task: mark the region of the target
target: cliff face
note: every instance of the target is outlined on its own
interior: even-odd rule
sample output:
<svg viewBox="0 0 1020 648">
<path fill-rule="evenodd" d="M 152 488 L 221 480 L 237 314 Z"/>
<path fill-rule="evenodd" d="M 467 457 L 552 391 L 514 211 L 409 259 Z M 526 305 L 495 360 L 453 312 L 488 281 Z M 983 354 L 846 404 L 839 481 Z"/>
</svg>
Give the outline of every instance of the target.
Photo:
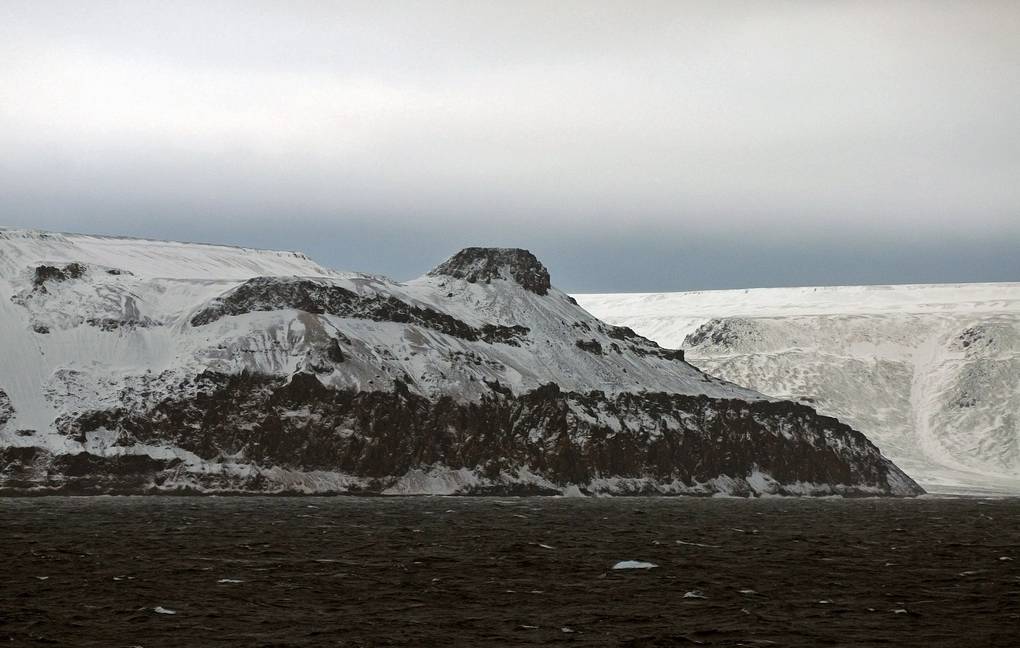
<svg viewBox="0 0 1020 648">
<path fill-rule="evenodd" d="M 0 429 L 4 428 L 9 420 L 13 418 L 14 414 L 14 410 L 9 398 L 6 393 L 0 390 Z"/>
<path fill-rule="evenodd" d="M 4 492 L 332 492 L 377 493 L 842 494 L 913 495 L 922 491 L 860 434 L 804 405 L 772 399 L 707 375 L 683 361 L 683 353 L 663 348 L 626 328 L 605 325 L 550 285 L 545 266 L 524 250 L 468 248 L 416 281 L 400 284 L 380 277 L 324 271 L 300 255 L 207 246 L 0 231 L 6 266 L 0 266 L 0 324 L 8 334 L 0 345 L 0 490 Z"/>
</svg>

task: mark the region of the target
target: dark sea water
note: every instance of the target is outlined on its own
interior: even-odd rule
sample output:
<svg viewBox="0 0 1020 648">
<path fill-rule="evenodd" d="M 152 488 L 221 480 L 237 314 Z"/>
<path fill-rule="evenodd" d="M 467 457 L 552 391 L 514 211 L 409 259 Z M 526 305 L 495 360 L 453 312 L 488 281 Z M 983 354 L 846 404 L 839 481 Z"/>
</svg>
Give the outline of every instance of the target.
<svg viewBox="0 0 1020 648">
<path fill-rule="evenodd" d="M 0 499 L 0 645 L 112 646 L 586 646 L 1020 646 L 1020 500 L 932 499 L 906 500 L 563 499 L 433 498 L 99 498 Z M 649 570 L 611 570 L 616 561 L 643 560 L 659 565 Z"/>
</svg>

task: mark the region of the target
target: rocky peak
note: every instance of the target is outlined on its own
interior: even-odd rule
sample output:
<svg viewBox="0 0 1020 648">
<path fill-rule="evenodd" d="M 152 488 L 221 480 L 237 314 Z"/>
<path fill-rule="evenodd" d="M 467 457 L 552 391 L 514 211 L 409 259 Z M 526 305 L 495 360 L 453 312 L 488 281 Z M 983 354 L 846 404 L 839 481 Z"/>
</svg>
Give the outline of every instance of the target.
<svg viewBox="0 0 1020 648">
<path fill-rule="evenodd" d="M 49 265 L 41 265 L 34 269 L 33 284 L 36 287 L 42 287 L 47 281 L 64 281 L 81 278 L 86 273 L 86 268 L 84 264 L 75 262 L 66 264 L 62 268 Z"/>
<path fill-rule="evenodd" d="M 6 393 L 2 390 L 0 390 L 0 429 L 2 429 L 7 422 L 12 418 L 15 412 L 10 400 Z"/>
<path fill-rule="evenodd" d="M 447 276 L 467 281 L 472 283 L 481 282 L 489 283 L 492 279 L 502 279 L 514 281 L 526 289 L 539 295 L 546 295 L 550 287 L 550 277 L 547 269 L 530 251 L 518 248 L 497 248 L 469 247 L 462 250 L 429 272 L 429 276 Z"/>
</svg>

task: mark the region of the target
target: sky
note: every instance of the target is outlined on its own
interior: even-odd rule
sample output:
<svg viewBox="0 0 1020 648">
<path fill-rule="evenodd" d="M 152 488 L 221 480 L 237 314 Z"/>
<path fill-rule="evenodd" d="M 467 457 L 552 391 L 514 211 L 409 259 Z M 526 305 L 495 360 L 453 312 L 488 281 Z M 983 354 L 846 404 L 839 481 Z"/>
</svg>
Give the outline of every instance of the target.
<svg viewBox="0 0 1020 648">
<path fill-rule="evenodd" d="M 0 1 L 0 224 L 65 231 L 153 237 L 301 250 L 327 266 L 412 279 L 468 244 L 530 248 L 550 268 L 555 286 L 575 292 L 652 291 L 835 284 L 1020 281 L 1020 3 L 968 1 L 572 2 L 309 2 L 195 2 Z"/>
</svg>

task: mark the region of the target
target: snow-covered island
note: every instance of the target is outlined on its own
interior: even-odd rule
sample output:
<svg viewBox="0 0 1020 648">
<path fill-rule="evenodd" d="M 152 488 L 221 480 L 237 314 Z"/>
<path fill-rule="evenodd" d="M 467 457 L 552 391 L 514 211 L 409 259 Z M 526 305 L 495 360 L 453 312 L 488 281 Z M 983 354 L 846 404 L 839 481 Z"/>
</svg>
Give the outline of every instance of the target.
<svg viewBox="0 0 1020 648">
<path fill-rule="evenodd" d="M 220 246 L 4 229 L 0 239 L 0 493 L 71 493 L 247 492 L 427 494 L 641 494 L 916 495 L 924 491 L 859 431 L 802 403 L 767 396 L 707 374 L 686 361 L 683 352 L 664 348 L 627 328 L 605 324 L 551 285 L 547 269 L 527 250 L 476 247 L 461 251 L 422 277 L 402 284 L 380 276 L 329 271 L 301 254 Z"/>
</svg>

